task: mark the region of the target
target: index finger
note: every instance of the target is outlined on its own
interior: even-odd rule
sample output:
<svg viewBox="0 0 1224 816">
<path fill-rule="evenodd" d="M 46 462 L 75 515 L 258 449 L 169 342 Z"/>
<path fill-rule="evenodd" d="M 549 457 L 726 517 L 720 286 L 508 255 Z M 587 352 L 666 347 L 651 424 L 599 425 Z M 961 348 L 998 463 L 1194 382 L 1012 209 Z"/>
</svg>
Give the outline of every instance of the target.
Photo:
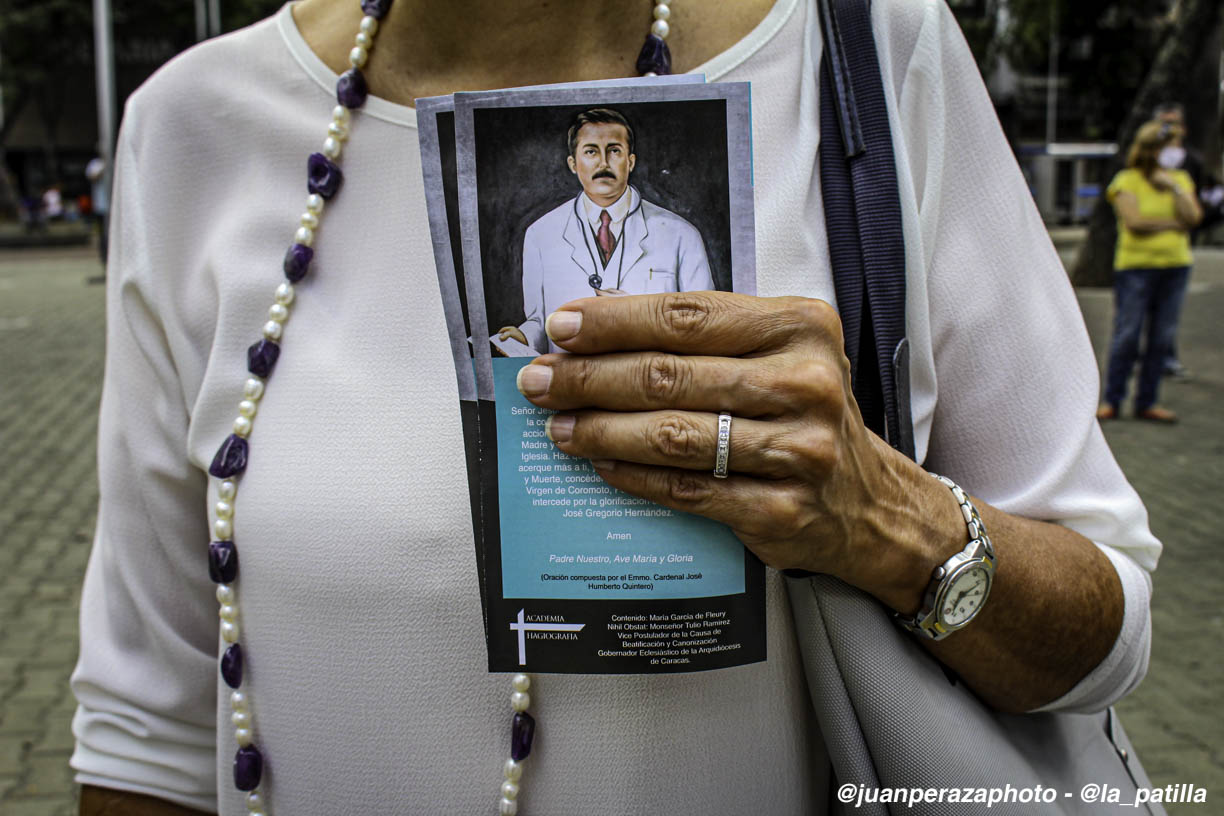
<svg viewBox="0 0 1224 816">
<path fill-rule="evenodd" d="M 545 331 L 558 346 L 577 354 L 596 354 L 614 351 L 654 350 L 674 353 L 719 356 L 745 356 L 772 351 L 789 344 L 797 337 L 815 333 L 834 336 L 840 349 L 840 321 L 834 309 L 823 301 L 797 297 L 762 298 L 729 292 L 705 291 L 607 298 L 585 298 L 565 304 L 547 318 Z"/>
</svg>

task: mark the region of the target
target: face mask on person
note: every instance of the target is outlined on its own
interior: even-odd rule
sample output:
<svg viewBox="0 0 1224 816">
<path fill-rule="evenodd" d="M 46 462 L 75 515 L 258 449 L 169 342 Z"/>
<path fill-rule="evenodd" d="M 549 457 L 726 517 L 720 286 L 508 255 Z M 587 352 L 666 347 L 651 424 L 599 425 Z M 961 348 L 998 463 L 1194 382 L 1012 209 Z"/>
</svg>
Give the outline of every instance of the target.
<svg viewBox="0 0 1224 816">
<path fill-rule="evenodd" d="M 1163 168 L 1168 169 L 1174 169 L 1180 167 L 1184 161 L 1185 157 L 1185 149 L 1179 146 L 1171 145 L 1162 149 L 1159 153 L 1157 159 L 1158 164 Z"/>
</svg>

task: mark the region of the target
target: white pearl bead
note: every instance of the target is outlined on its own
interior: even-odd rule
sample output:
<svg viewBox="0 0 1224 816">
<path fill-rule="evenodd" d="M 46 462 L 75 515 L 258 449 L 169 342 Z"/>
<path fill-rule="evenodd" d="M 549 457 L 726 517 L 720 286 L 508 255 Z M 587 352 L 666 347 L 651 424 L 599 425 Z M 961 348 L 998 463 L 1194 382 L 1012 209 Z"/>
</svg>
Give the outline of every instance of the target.
<svg viewBox="0 0 1224 816">
<path fill-rule="evenodd" d="M 295 296 L 295 288 L 288 282 L 283 282 L 277 288 L 274 295 L 275 302 L 284 306 L 288 306 L 293 303 Z"/>
<path fill-rule="evenodd" d="M 651 26 L 651 32 L 655 35 L 664 40 L 668 36 L 670 29 L 669 25 L 664 19 L 656 19 Z"/>
<path fill-rule="evenodd" d="M 319 223 L 319 219 L 317 215 L 309 211 L 307 211 L 302 213 L 299 220 L 300 224 L 313 230 L 318 228 Z"/>
<path fill-rule="evenodd" d="M 253 737 L 252 733 L 250 729 L 239 728 L 235 730 L 235 741 L 240 746 L 245 747 L 251 744 Z"/>
<path fill-rule="evenodd" d="M 334 121 L 346 124 L 351 120 L 351 111 L 342 105 L 338 105 L 333 108 L 332 117 L 333 121 Z"/>
<path fill-rule="evenodd" d="M 341 141 L 346 140 L 349 134 L 349 126 L 346 124 L 342 124 L 334 121 L 328 125 L 328 131 L 330 135 Z"/>
<path fill-rule="evenodd" d="M 379 22 L 376 18 L 369 16 L 364 16 L 360 24 L 360 31 L 369 35 L 372 37 L 376 34 L 379 28 Z"/>
<path fill-rule="evenodd" d="M 241 691 L 232 691 L 230 697 L 230 702 L 231 708 L 235 711 L 247 711 L 249 703 L 247 695 Z"/>
<path fill-rule="evenodd" d="M 500 816 L 516 816 L 517 812 L 517 801 L 505 798 L 504 798 L 499 801 L 499 812 Z"/>
<path fill-rule="evenodd" d="M 238 629 L 237 624 L 231 621 L 222 621 L 220 625 L 220 633 L 223 640 L 227 643 L 235 643 L 238 639 Z"/>
<path fill-rule="evenodd" d="M 251 400 L 243 400 L 239 402 L 238 408 L 240 415 L 250 418 L 255 416 L 257 409 L 257 404 Z"/>
<path fill-rule="evenodd" d="M 249 811 L 254 812 L 259 811 L 264 805 L 264 804 L 261 794 L 257 791 L 253 791 L 246 796 L 246 805 Z"/>
<path fill-rule="evenodd" d="M 516 691 L 511 696 L 511 705 L 514 711 L 519 712 L 526 711 L 530 706 L 530 697 L 528 693 Z"/>
<path fill-rule="evenodd" d="M 231 604 L 224 604 L 219 607 L 218 613 L 219 618 L 225 621 L 233 623 L 236 620 L 238 613 L 237 607 Z"/>
<path fill-rule="evenodd" d="M 283 332 L 283 325 L 275 320 L 269 320 L 263 328 L 263 333 L 266 338 L 273 341 L 277 341 L 281 339 Z"/>
<path fill-rule="evenodd" d="M 302 225 L 295 233 L 295 243 L 302 244 L 306 246 L 310 246 L 313 244 L 314 236 L 313 230 Z"/>
<path fill-rule="evenodd" d="M 215 513 L 218 518 L 231 519 L 233 516 L 234 509 L 232 504 L 226 501 L 219 501 L 215 504 L 214 509 Z"/>
<path fill-rule="evenodd" d="M 247 379 L 244 384 L 244 397 L 251 400 L 256 401 L 260 399 L 264 392 L 264 385 L 262 381 L 253 377 Z"/>
<path fill-rule="evenodd" d="M 373 39 L 368 33 L 361 31 L 356 36 L 355 41 L 355 45 L 368 51 L 373 45 Z"/>
<path fill-rule="evenodd" d="M 503 767 L 503 773 L 506 779 L 516 783 L 521 778 L 522 772 L 522 764 L 514 759 L 507 759 Z"/>
<path fill-rule="evenodd" d="M 362 68 L 365 64 L 368 58 L 368 53 L 367 49 L 360 46 L 357 46 L 350 50 L 349 58 L 350 64 L 357 68 Z"/>
<path fill-rule="evenodd" d="M 251 716 L 248 710 L 234 710 L 231 715 L 231 723 L 237 728 L 251 728 Z"/>
<path fill-rule="evenodd" d="M 218 497 L 223 500 L 231 501 L 235 498 L 236 492 L 236 483 L 231 480 L 227 479 L 218 483 L 217 490 Z"/>
<path fill-rule="evenodd" d="M 517 798 L 520 789 L 518 784 L 509 780 L 507 780 L 501 784 L 501 793 L 504 798 L 513 800 Z"/>
<path fill-rule="evenodd" d="M 324 141 L 322 148 L 322 152 L 328 157 L 334 160 L 338 158 L 341 152 L 341 142 L 332 136 L 328 136 Z"/>
<path fill-rule="evenodd" d="M 234 419 L 232 427 L 235 434 L 244 438 L 248 437 L 252 430 L 253 425 L 249 417 L 239 416 Z"/>
<path fill-rule="evenodd" d="M 235 598 L 235 594 L 232 587 L 227 584 L 218 584 L 216 591 L 216 597 L 219 604 L 232 604 Z"/>
<path fill-rule="evenodd" d="M 649 71 L 645 73 L 644 72 L 643 77 L 656 77 L 658 76 L 657 72 Z"/>
<path fill-rule="evenodd" d="M 668 20 L 670 17 L 670 8 L 668 4 L 664 3 L 658 3 L 654 8 L 653 15 L 656 20 Z"/>
<path fill-rule="evenodd" d="M 227 519 L 216 519 L 214 523 L 214 533 L 217 539 L 222 541 L 232 539 L 232 522 Z"/>
<path fill-rule="evenodd" d="M 528 675 L 520 673 L 515 675 L 512 679 L 512 685 L 515 691 L 522 692 L 527 692 L 529 689 L 532 681 Z"/>
<path fill-rule="evenodd" d="M 325 200 L 320 194 L 310 194 L 307 199 L 306 209 L 316 214 L 321 213 L 324 207 Z"/>
<path fill-rule="evenodd" d="M 286 306 L 279 303 L 274 303 L 269 309 L 269 319 L 278 322 L 285 322 L 288 318 L 289 314 Z"/>
</svg>

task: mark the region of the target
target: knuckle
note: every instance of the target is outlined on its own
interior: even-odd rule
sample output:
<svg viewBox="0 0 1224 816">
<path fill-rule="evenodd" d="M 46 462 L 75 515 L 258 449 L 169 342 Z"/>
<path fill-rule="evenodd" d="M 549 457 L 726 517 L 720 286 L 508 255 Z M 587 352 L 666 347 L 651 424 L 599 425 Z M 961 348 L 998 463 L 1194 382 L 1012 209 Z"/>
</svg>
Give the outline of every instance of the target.
<svg viewBox="0 0 1224 816">
<path fill-rule="evenodd" d="M 842 333 L 842 326 L 839 314 L 830 304 L 822 300 L 810 298 L 796 299 L 793 307 L 795 320 L 810 331 L 825 336 L 836 337 L 840 344 Z"/>
<path fill-rule="evenodd" d="M 660 299 L 658 305 L 658 318 L 662 326 L 681 339 L 699 334 L 708 326 L 715 312 L 716 304 L 714 299 L 699 293 L 678 293 L 668 295 Z"/>
<path fill-rule="evenodd" d="M 705 449 L 710 447 L 700 429 L 689 419 L 680 415 L 669 414 L 652 424 L 648 431 L 648 444 L 655 453 L 667 459 L 688 459 Z"/>
<path fill-rule="evenodd" d="M 821 360 L 808 367 L 806 382 L 808 396 L 810 401 L 823 407 L 839 405 L 843 401 L 845 380 L 841 368 L 827 360 Z"/>
<path fill-rule="evenodd" d="M 705 503 L 710 497 L 712 488 L 705 477 L 697 474 L 684 471 L 672 471 L 667 474 L 664 486 L 665 495 L 675 504 L 686 505 L 699 505 Z"/>
<path fill-rule="evenodd" d="M 789 408 L 796 413 L 807 413 L 815 410 L 823 414 L 827 412 L 843 402 L 845 387 L 845 376 L 841 368 L 823 359 L 809 358 L 790 368 L 785 376 L 783 389 L 787 398 L 786 402 Z"/>
<path fill-rule="evenodd" d="M 645 394 L 652 403 L 665 405 L 672 404 L 677 396 L 688 388 L 691 375 L 689 368 L 679 357 L 665 354 L 650 354 L 644 360 L 642 366 L 642 385 Z"/>
<path fill-rule="evenodd" d="M 797 472 L 809 477 L 823 475 L 835 471 L 840 457 L 840 451 L 834 434 L 827 426 L 807 427 L 796 432 L 787 439 L 786 446 L 788 457 L 797 467 Z"/>
<path fill-rule="evenodd" d="M 596 378 L 597 358 L 574 355 L 570 355 L 553 364 L 556 369 L 564 365 L 564 380 L 568 392 L 575 396 L 580 396 L 588 393 Z"/>
<path fill-rule="evenodd" d="M 774 493 L 770 500 L 767 515 L 771 522 L 772 534 L 779 539 L 787 540 L 799 537 L 805 532 L 809 520 L 805 505 L 794 490 L 785 489 Z"/>
<path fill-rule="evenodd" d="M 574 427 L 574 434 L 569 444 L 595 454 L 603 454 L 613 447 L 612 442 L 611 429 L 606 417 L 593 413 L 583 412 L 577 415 L 578 420 Z"/>
</svg>

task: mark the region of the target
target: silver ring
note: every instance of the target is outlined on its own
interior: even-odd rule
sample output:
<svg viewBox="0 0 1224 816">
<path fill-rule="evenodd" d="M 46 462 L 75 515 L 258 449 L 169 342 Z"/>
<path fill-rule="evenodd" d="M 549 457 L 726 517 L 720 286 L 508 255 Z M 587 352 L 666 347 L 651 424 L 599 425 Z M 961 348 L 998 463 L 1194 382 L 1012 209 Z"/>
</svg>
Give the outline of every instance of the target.
<svg viewBox="0 0 1224 816">
<path fill-rule="evenodd" d="M 720 412 L 718 419 L 718 428 L 715 464 L 713 471 L 713 477 L 725 479 L 728 475 L 728 469 L 730 446 L 730 438 L 732 415 L 728 412 Z"/>
</svg>

